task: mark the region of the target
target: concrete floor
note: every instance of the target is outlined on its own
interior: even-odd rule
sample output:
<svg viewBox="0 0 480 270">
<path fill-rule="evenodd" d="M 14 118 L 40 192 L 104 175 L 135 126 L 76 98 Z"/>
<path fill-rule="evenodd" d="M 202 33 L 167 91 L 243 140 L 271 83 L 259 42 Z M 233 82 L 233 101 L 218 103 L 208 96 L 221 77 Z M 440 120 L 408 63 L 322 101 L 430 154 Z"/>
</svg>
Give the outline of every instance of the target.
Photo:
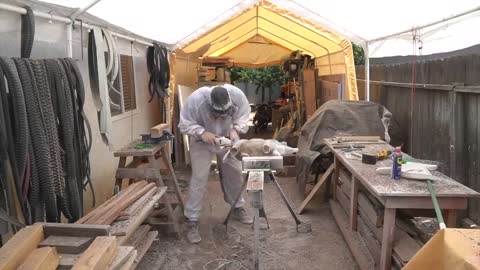
<svg viewBox="0 0 480 270">
<path fill-rule="evenodd" d="M 306 234 L 296 233 L 295 224 L 272 182 L 266 183 L 264 192 L 265 208 L 271 226 L 269 230 L 261 231 L 261 257 L 262 269 L 267 270 L 323 270 L 346 270 L 358 268 L 336 224 L 327 204 L 322 202 L 321 198 L 316 198 L 300 218 L 303 222 L 311 223 L 313 231 Z M 252 226 L 241 224 L 235 221 L 230 222 L 228 233 L 221 224 L 228 211 L 228 207 L 223 200 L 223 196 L 218 178 L 212 175 L 204 203 L 201 225 L 201 233 L 203 240 L 199 245 L 190 245 L 184 237 L 180 240 L 162 235 L 151 247 L 139 265 L 137 269 L 148 270 L 185 270 L 189 269 L 198 270 L 238 270 L 253 269 L 253 230 Z M 296 183 L 294 178 L 279 178 L 279 182 L 294 206 L 300 205 L 301 199 L 297 191 Z M 224 259 L 235 262 L 220 268 L 218 259 Z M 247 194 L 247 206 L 250 207 Z M 188 179 L 187 175 L 179 178 Z"/>
</svg>

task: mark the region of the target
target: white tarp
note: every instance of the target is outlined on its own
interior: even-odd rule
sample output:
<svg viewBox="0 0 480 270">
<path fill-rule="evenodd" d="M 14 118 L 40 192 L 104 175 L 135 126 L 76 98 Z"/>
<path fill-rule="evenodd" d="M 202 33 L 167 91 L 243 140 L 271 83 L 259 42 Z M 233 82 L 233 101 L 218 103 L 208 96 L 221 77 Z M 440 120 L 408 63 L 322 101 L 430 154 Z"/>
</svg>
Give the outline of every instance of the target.
<svg viewBox="0 0 480 270">
<path fill-rule="evenodd" d="M 360 39 L 370 40 L 438 20 L 480 6 L 480 0 L 415 0 L 393 1 L 375 0 L 357 1 L 279 0 L 270 1 L 315 22 L 320 22 L 331 25 L 331 30 L 335 30 L 345 36 L 350 37 L 351 41 L 358 43 Z M 204 1 L 188 0 L 166 1 L 142 0 L 129 1 L 125 0 L 103 0 L 88 11 L 90 13 L 133 32 L 157 40 L 174 44 L 200 29 L 206 30 L 221 23 L 223 18 L 229 18 L 236 10 L 231 8 L 241 3 L 236 9 L 240 10 L 242 6 L 249 5 L 255 0 L 210 0 Z M 456 21 L 452 21 L 420 31 L 417 35 L 418 42 L 415 54 L 428 54 L 449 51 L 463 48 L 480 43 L 480 35 L 476 35 L 476 30 L 480 24 L 480 12 L 476 12 Z M 370 44 L 370 57 L 375 57 L 412 54 L 414 49 L 412 43 L 412 32 L 396 38 Z M 87 5 L 92 0 L 45 0 L 48 2 L 71 7 L 81 7 Z"/>
</svg>

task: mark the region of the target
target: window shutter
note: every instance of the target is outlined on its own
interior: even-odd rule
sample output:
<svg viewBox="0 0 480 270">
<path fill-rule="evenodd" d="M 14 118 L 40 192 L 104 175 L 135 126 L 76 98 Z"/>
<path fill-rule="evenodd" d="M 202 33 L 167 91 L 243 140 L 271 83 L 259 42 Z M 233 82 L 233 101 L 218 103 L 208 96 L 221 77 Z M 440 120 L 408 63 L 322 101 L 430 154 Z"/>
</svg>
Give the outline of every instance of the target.
<svg viewBox="0 0 480 270">
<path fill-rule="evenodd" d="M 124 105 L 124 112 L 130 111 L 136 109 L 136 104 L 135 85 L 134 78 L 133 59 L 131 56 L 125 55 L 120 55 L 121 70 L 122 82 L 123 91 Z"/>
</svg>

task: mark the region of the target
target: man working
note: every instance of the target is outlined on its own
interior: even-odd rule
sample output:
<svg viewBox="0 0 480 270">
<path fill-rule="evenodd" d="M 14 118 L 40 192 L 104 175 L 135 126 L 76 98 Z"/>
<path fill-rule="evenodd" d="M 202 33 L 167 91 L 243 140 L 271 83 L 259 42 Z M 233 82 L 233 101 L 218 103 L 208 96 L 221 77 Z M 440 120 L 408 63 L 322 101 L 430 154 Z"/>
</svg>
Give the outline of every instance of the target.
<svg viewBox="0 0 480 270">
<path fill-rule="evenodd" d="M 239 133 L 247 133 L 249 117 L 251 110 L 247 98 L 241 90 L 229 83 L 221 86 L 211 87 L 201 87 L 190 95 L 181 111 L 179 128 L 182 133 L 189 135 L 192 173 L 189 189 L 189 194 L 186 202 L 184 214 L 188 220 L 187 239 L 192 243 L 199 243 L 201 239 L 198 227 L 198 222 L 202 206 L 202 200 L 207 188 L 207 184 L 210 170 L 211 161 L 214 153 L 217 157 L 217 163 L 220 170 L 220 178 L 225 201 L 230 205 L 234 203 L 235 197 L 241 190 L 242 180 L 242 167 L 241 162 L 231 156 L 222 161 L 227 151 L 215 145 L 215 138 L 224 136 L 230 138 L 234 142 L 239 139 Z M 235 206 L 233 217 L 245 224 L 251 224 L 253 221 L 243 207 L 244 201 L 242 197 Z"/>
</svg>

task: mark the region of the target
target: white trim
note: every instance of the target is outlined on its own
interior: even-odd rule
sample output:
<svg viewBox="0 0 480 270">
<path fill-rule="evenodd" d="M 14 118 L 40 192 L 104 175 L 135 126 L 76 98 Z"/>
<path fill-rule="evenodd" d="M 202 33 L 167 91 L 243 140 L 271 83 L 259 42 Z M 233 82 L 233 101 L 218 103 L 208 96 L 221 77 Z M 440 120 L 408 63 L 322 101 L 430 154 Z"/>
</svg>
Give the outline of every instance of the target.
<svg viewBox="0 0 480 270">
<path fill-rule="evenodd" d="M 71 19 L 66 17 L 54 15 L 42 12 L 37 11 L 33 11 L 34 15 L 37 17 L 49 20 L 65 23 L 70 26 L 72 24 L 76 26 L 84 27 L 92 30 L 93 25 L 85 23 L 81 23 L 76 21 L 73 23 Z M 148 46 L 154 46 L 151 42 L 135 38 L 130 37 L 116 32 L 112 32 L 112 35 L 117 37 L 123 39 L 141 44 Z M 2 3 L 0 3 L 0 10 L 10 11 L 13 12 L 18 13 L 23 15 L 26 14 L 26 9 L 21 7 L 11 5 Z"/>
</svg>

